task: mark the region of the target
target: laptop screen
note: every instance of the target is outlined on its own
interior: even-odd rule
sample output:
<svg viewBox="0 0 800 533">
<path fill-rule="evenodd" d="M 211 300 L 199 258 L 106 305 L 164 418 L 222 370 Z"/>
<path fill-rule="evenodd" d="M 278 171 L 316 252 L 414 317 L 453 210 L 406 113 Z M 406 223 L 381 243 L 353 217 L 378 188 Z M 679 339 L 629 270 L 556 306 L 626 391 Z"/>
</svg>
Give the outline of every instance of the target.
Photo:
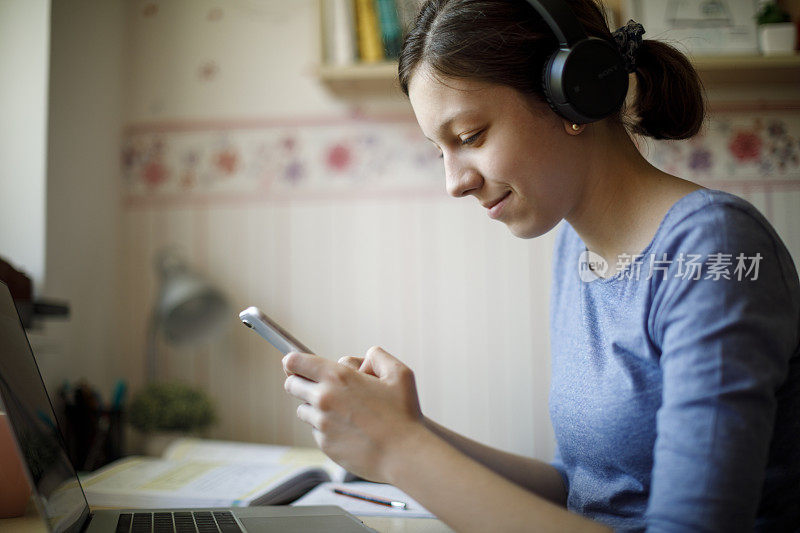
<svg viewBox="0 0 800 533">
<path fill-rule="evenodd" d="M 21 452 L 42 514 L 52 531 L 60 533 L 78 531 L 89 513 L 89 508 L 75 471 L 69 459 L 51 403 L 10 293 L 5 283 L 0 282 L 0 401 L 0 410 L 4 411 Z"/>
</svg>

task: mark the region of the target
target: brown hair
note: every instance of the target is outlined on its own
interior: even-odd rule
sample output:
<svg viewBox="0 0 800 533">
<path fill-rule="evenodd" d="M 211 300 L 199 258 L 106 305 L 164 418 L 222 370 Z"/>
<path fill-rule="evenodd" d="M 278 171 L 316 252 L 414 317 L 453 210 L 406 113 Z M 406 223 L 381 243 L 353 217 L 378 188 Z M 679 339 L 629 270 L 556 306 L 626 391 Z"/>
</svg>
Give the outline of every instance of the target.
<svg viewBox="0 0 800 533">
<path fill-rule="evenodd" d="M 405 40 L 399 59 L 399 77 L 402 90 L 407 95 L 411 78 L 421 64 L 446 77 L 472 79 L 507 86 L 545 101 L 541 79 L 546 60 L 556 49 L 558 44 L 554 34 L 527 0 L 426 0 Z M 645 39 L 638 51 L 635 71 L 637 88 L 631 111 L 637 116 L 624 121 L 634 133 L 660 139 L 684 139 L 695 135 L 701 128 L 705 114 L 704 92 L 698 74 L 686 56 L 666 43 Z M 604 39 L 614 44 L 600 4 L 595 0 L 565 0 L 588 35 Z M 616 117 L 623 121 L 623 109 Z"/>
</svg>

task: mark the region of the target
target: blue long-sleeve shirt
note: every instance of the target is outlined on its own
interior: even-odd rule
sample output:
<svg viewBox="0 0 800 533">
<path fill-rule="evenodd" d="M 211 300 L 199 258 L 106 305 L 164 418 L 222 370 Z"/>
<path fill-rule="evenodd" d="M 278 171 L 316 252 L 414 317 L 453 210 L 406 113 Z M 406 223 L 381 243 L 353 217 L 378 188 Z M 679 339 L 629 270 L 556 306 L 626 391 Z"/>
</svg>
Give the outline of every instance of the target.
<svg viewBox="0 0 800 533">
<path fill-rule="evenodd" d="M 791 257 L 772 227 L 752 205 L 732 194 L 702 188 L 683 197 L 669 210 L 648 247 L 617 276 L 586 282 L 585 244 L 565 221 L 556 240 L 551 311 L 552 372 L 550 411 L 557 442 L 556 465 L 568 486 L 568 508 L 620 530 L 671 532 L 676 531 L 800 531 L 800 285 Z"/>
</svg>

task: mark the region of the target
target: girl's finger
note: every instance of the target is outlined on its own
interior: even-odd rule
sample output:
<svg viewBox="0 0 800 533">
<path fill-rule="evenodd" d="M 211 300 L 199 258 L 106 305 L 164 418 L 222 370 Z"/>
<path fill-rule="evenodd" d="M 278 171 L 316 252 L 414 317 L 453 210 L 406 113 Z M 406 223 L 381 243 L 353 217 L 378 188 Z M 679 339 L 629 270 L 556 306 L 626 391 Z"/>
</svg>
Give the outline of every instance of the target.
<svg viewBox="0 0 800 533">
<path fill-rule="evenodd" d="M 336 364 L 321 357 L 311 354 L 307 354 L 296 352 L 291 352 L 282 359 L 284 370 L 287 374 L 296 374 L 306 378 L 309 380 L 317 382 L 321 381 L 324 376 L 326 371 L 330 366 Z"/>
<path fill-rule="evenodd" d="M 313 427 L 315 430 L 319 430 L 321 413 L 311 405 L 307 403 L 303 403 L 298 406 L 297 411 L 297 418 Z"/>
<path fill-rule="evenodd" d="M 359 370 L 364 373 L 371 374 L 379 378 L 384 377 L 405 366 L 396 358 L 378 346 L 374 346 L 369 349 Z"/>
<path fill-rule="evenodd" d="M 319 389 L 319 384 L 297 375 L 290 375 L 285 379 L 284 387 L 287 393 L 307 403 L 314 404 L 319 396 L 318 387 Z"/>
<path fill-rule="evenodd" d="M 359 370 L 359 369 L 363 363 L 364 359 L 359 357 L 351 356 L 344 356 L 338 360 L 338 363 L 342 365 L 347 366 L 355 370 Z"/>
</svg>

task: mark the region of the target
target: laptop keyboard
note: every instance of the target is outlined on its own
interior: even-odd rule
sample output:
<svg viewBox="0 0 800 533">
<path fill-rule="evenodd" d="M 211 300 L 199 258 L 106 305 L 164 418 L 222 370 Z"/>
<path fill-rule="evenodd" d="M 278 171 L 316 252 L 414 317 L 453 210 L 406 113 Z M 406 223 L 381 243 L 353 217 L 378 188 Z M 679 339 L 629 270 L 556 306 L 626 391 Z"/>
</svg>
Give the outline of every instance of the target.
<svg viewBox="0 0 800 533">
<path fill-rule="evenodd" d="M 116 533 L 226 533 L 243 532 L 229 511 L 201 511 L 187 512 L 162 512 L 150 513 L 146 512 L 126 513 L 121 513 L 118 519 Z"/>
</svg>

